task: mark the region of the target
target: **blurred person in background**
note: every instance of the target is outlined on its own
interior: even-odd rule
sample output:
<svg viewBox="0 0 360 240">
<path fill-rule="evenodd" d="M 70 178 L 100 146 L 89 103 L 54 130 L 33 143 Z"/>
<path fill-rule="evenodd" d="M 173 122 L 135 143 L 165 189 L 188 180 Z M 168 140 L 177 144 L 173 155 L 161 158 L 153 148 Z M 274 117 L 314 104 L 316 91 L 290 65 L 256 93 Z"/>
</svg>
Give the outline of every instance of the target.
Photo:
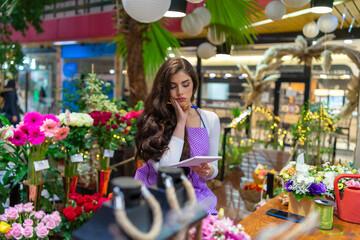
<svg viewBox="0 0 360 240">
<path fill-rule="evenodd" d="M 18 103 L 18 99 L 16 85 L 16 80 L 11 73 L 6 74 L 5 87 L 3 90 L 2 96 L 4 100 L 4 106 L 1 111 L 2 113 L 10 122 L 14 126 L 20 122 L 20 117 Z"/>
</svg>

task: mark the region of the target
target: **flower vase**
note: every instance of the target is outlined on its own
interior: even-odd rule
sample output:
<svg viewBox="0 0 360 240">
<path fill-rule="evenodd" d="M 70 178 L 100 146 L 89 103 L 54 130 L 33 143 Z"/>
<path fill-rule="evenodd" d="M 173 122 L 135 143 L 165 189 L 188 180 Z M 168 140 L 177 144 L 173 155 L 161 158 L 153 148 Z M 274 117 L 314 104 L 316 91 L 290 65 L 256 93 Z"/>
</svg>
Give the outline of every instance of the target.
<svg viewBox="0 0 360 240">
<path fill-rule="evenodd" d="M 35 210 L 39 210 L 40 206 L 41 193 L 43 186 L 44 182 L 42 179 L 42 170 L 36 171 L 35 166 L 36 159 L 37 155 L 36 153 L 33 154 L 29 155 L 28 164 L 28 179 L 24 181 L 24 185 L 26 186 L 26 191 L 27 201 L 29 202 L 33 202 Z"/>
<path fill-rule="evenodd" d="M 64 201 L 65 205 L 68 202 L 70 193 L 75 193 L 78 180 L 77 163 L 72 161 L 69 151 L 66 151 L 65 158 L 65 171 L 63 175 L 62 174 L 64 193 Z"/>
<path fill-rule="evenodd" d="M 42 171 L 36 171 L 35 166 L 35 162 L 36 162 L 34 158 L 36 157 L 35 154 L 31 156 L 29 156 L 28 165 L 28 184 L 33 185 L 40 185 L 40 184 L 42 181 Z"/>
<path fill-rule="evenodd" d="M 107 193 L 107 190 L 109 182 L 111 172 L 111 168 L 110 170 L 98 170 L 98 192 L 102 194 L 102 196 L 106 197 Z"/>
<path fill-rule="evenodd" d="M 63 174 L 62 178 L 63 182 L 64 196 L 64 203 L 66 204 L 68 202 L 69 198 L 69 194 L 71 193 L 75 193 L 78 180 L 78 176 L 70 177 L 64 176 Z"/>
<path fill-rule="evenodd" d="M 315 207 L 315 204 L 314 199 L 318 199 L 320 197 L 315 197 L 312 199 L 311 199 L 308 197 L 301 198 L 300 200 L 296 199 L 292 192 L 288 193 L 289 199 L 288 211 L 299 215 L 306 216 L 313 211 L 314 211 Z"/>
<path fill-rule="evenodd" d="M 44 181 L 40 180 L 42 181 L 37 185 L 31 184 L 29 180 L 25 180 L 24 183 L 26 190 L 27 201 L 29 202 L 33 202 L 35 212 L 36 210 L 37 212 L 40 208 L 41 193 L 43 188 Z"/>
</svg>

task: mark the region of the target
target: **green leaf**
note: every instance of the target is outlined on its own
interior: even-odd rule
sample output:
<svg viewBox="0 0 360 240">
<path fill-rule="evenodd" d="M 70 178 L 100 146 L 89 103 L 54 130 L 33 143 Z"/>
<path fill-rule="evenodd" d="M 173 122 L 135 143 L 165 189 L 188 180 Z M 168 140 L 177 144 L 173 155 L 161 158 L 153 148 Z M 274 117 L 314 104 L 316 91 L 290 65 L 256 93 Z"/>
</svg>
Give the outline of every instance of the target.
<svg viewBox="0 0 360 240">
<path fill-rule="evenodd" d="M 143 41 L 143 53 L 144 69 L 146 76 L 150 76 L 155 75 L 158 69 L 168 57 L 168 56 L 171 51 L 176 55 L 180 55 L 180 45 L 177 39 L 158 22 L 151 22 L 150 25 L 149 30 L 144 33 L 144 38 L 150 40 L 146 41 Z M 173 50 L 168 50 L 170 48 Z"/>
<path fill-rule="evenodd" d="M 206 0 L 206 6 L 211 14 L 211 21 L 209 27 L 210 28 L 215 31 L 218 37 L 223 33 L 225 34 L 227 39 L 226 43 L 228 47 L 233 44 L 236 47 L 249 43 L 253 43 L 253 38 L 256 38 L 256 34 L 251 24 L 251 15 L 258 17 L 262 8 L 259 4 L 251 0 L 247 1 L 239 0 Z"/>
<path fill-rule="evenodd" d="M 0 114 L 0 120 L 3 126 L 10 125 L 11 125 L 9 121 L 4 115 Z"/>
</svg>

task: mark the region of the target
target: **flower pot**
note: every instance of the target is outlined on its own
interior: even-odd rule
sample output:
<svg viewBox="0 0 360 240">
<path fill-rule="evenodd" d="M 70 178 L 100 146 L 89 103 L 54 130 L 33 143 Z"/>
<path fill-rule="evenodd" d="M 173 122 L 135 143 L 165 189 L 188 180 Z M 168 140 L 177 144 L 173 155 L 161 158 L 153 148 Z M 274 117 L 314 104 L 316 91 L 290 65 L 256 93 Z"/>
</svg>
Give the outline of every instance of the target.
<svg viewBox="0 0 360 240">
<path fill-rule="evenodd" d="M 70 177 L 62 176 L 63 181 L 64 195 L 64 203 L 66 204 L 68 202 L 69 198 L 69 194 L 71 193 L 75 193 L 78 180 L 78 176 L 72 177 Z"/>
<path fill-rule="evenodd" d="M 32 184 L 31 185 L 29 180 L 25 180 L 24 183 L 26 190 L 27 201 L 29 202 L 33 202 L 34 206 L 34 210 L 37 211 L 40 209 L 41 192 L 43 187 L 44 181 L 41 180 L 40 184 L 36 185 Z"/>
<path fill-rule="evenodd" d="M 299 200 L 295 198 L 295 197 L 291 191 L 288 195 L 289 196 L 289 200 L 288 211 L 299 215 L 306 216 L 313 211 L 314 211 L 315 207 L 315 203 L 314 200 L 310 199 L 309 197 L 305 197 Z M 312 199 L 318 199 L 321 197 L 315 197 Z"/>
<path fill-rule="evenodd" d="M 107 193 L 108 186 L 110 178 L 111 170 L 98 170 L 98 192 L 102 194 L 102 196 L 106 197 Z"/>
</svg>

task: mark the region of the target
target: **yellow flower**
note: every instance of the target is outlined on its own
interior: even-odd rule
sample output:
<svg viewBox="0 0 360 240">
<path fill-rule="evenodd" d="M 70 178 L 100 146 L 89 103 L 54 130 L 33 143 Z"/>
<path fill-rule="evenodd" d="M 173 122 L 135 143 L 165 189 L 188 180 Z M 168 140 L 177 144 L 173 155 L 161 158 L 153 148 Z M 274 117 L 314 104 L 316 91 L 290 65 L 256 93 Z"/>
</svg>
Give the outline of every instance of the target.
<svg viewBox="0 0 360 240">
<path fill-rule="evenodd" d="M 338 183 L 338 187 L 340 191 L 341 190 L 343 189 L 345 185 L 342 183 Z"/>
<path fill-rule="evenodd" d="M 224 216 L 224 209 L 222 208 L 220 208 L 218 213 L 218 217 L 220 221 Z"/>
<path fill-rule="evenodd" d="M 323 181 L 323 178 L 319 176 L 317 177 L 316 178 L 316 182 L 320 182 Z"/>
<path fill-rule="evenodd" d="M 258 168 L 256 171 L 255 169 L 255 173 L 257 176 L 260 172 L 260 170 Z"/>
<path fill-rule="evenodd" d="M 5 222 L 1 221 L 0 224 L 0 233 L 6 234 L 11 228 L 11 226 Z"/>
</svg>

